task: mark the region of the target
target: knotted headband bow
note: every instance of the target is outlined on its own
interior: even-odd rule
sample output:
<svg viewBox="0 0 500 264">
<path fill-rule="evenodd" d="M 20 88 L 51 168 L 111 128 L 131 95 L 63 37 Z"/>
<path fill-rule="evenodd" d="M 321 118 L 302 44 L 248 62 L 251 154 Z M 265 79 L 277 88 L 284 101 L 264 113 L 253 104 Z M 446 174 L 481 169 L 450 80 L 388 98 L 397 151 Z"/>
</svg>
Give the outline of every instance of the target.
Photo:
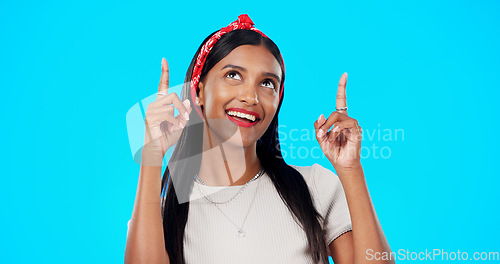
<svg viewBox="0 0 500 264">
<path fill-rule="evenodd" d="M 192 102 L 195 102 L 196 94 L 198 85 L 200 80 L 200 76 L 207 57 L 209 53 L 217 41 L 225 34 L 233 30 L 239 29 L 243 29 L 252 30 L 258 33 L 267 38 L 269 38 L 266 35 L 254 27 L 253 26 L 254 24 L 247 14 L 239 15 L 237 20 L 229 24 L 228 26 L 221 29 L 210 37 L 205 43 L 202 47 L 197 57 L 196 62 L 194 66 L 192 75 L 190 88 L 191 92 L 191 96 Z M 203 119 L 203 116 L 199 107 L 195 107 L 200 117 Z M 279 98 L 281 100 L 283 89 L 281 86 Z"/>
</svg>

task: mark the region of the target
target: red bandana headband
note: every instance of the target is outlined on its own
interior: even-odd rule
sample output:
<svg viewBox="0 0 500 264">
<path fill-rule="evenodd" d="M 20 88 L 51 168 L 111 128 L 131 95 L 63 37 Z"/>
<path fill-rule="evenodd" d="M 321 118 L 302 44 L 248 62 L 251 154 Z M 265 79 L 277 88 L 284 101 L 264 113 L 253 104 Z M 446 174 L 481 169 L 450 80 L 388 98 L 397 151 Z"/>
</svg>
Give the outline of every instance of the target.
<svg viewBox="0 0 500 264">
<path fill-rule="evenodd" d="M 252 30 L 258 33 L 267 38 L 269 38 L 266 35 L 254 27 L 253 26 L 254 24 L 247 14 L 239 15 L 237 20 L 229 24 L 228 26 L 221 29 L 213 35 L 205 43 L 202 47 L 199 53 L 195 64 L 193 70 L 190 89 L 192 102 L 195 102 L 196 95 L 196 91 L 199 83 L 201 73 L 207 57 L 212 48 L 219 39 L 225 34 L 233 30 L 240 29 L 245 29 Z M 203 116 L 199 107 L 195 107 L 200 117 L 203 118 Z M 282 95 L 283 91 L 283 87 L 281 87 L 279 98 L 281 100 Z"/>
</svg>

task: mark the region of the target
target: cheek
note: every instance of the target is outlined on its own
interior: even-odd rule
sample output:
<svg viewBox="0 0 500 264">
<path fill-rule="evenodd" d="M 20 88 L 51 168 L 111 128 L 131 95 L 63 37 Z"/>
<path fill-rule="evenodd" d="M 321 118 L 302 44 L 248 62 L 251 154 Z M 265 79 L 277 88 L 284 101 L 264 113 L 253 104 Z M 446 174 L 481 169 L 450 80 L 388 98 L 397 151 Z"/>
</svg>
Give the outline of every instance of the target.
<svg viewBox="0 0 500 264">
<path fill-rule="evenodd" d="M 273 96 L 273 98 L 269 101 L 271 101 L 270 104 L 271 105 L 270 108 L 275 111 L 276 111 L 279 105 L 279 95 L 275 95 L 277 96 Z"/>
<path fill-rule="evenodd" d="M 218 85 L 220 86 L 214 86 L 210 88 L 212 89 L 207 89 L 207 92 L 205 96 L 205 102 L 207 111 L 210 111 L 223 108 L 229 101 L 232 96 L 231 90 L 224 86 L 222 85 Z"/>
<path fill-rule="evenodd" d="M 276 96 L 275 101 L 274 107 L 277 109 L 279 105 L 280 100 L 279 96 Z"/>
<path fill-rule="evenodd" d="M 273 91 L 271 92 L 269 92 L 266 96 L 269 103 L 273 105 L 273 107 L 277 109 L 277 108 L 279 104 L 279 92 Z"/>
<path fill-rule="evenodd" d="M 272 120 L 276 114 L 279 103 L 279 100 L 277 99 L 275 100 L 271 100 L 267 103 L 265 109 L 266 113 L 266 117 L 267 115 L 271 121 Z"/>
</svg>

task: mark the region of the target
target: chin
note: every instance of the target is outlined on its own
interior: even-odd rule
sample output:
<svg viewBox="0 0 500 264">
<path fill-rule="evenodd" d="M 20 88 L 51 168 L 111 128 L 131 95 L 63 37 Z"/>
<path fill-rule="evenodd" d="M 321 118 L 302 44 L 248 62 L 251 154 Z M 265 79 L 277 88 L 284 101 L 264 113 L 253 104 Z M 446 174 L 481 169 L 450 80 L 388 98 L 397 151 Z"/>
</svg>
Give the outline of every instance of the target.
<svg viewBox="0 0 500 264">
<path fill-rule="evenodd" d="M 259 137 L 255 137 L 255 135 L 249 135 L 249 133 L 244 133 L 247 131 L 243 131 L 239 128 L 238 131 L 229 137 L 225 137 L 228 139 L 223 143 L 226 145 L 228 144 L 233 146 L 238 147 L 246 148 L 251 146 L 257 142 L 258 138 Z"/>
<path fill-rule="evenodd" d="M 237 119 L 233 118 L 226 113 L 225 118 L 208 119 L 210 129 L 212 138 L 212 143 L 218 146 L 221 142 L 225 145 L 230 145 L 236 147 L 246 148 L 254 145 L 265 132 L 266 131 L 261 131 L 263 124 L 263 122 L 268 120 L 258 118 L 253 122 L 242 123 L 245 122 L 241 118 Z"/>
</svg>

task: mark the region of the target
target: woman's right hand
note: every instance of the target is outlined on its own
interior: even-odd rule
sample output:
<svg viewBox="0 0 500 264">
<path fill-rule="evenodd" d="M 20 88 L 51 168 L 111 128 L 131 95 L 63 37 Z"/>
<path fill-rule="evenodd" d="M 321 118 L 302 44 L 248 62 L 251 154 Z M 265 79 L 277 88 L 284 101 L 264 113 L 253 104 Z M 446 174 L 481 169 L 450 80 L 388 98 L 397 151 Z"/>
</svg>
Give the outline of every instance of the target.
<svg viewBox="0 0 500 264">
<path fill-rule="evenodd" d="M 142 152 L 142 164 L 150 166 L 162 166 L 162 161 L 164 156 L 168 149 L 176 143 L 180 136 L 182 131 L 186 124 L 192 109 L 189 100 L 182 102 L 176 93 L 172 93 L 168 94 L 169 78 L 169 71 L 167 61 L 162 57 L 162 71 L 157 98 L 153 103 L 149 104 L 146 112 L 145 123 L 146 128 L 144 146 Z M 177 116 L 174 116 L 174 109 L 177 108 L 179 113 Z"/>
</svg>

